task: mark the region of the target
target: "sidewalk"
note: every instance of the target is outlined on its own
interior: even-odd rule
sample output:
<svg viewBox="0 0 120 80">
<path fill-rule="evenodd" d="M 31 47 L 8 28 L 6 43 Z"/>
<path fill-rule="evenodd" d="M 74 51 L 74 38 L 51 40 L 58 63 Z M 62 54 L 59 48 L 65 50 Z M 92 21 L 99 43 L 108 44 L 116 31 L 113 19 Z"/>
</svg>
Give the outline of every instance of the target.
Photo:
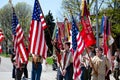
<svg viewBox="0 0 120 80">
<path fill-rule="evenodd" d="M 0 66 L 0 79 L 3 80 L 13 80 L 12 77 L 12 64 L 10 60 L 10 58 L 5 58 L 1 57 L 2 59 Z M 51 65 L 47 65 L 46 70 L 44 68 L 45 68 L 43 64 L 43 69 L 41 76 L 41 80 L 56 80 L 57 71 L 53 71 L 52 68 L 52 66 Z M 28 70 L 28 76 L 29 74 L 28 78 L 29 76 L 28 80 L 30 80 L 31 76 L 31 69 L 32 65 L 30 61 L 27 66 Z M 112 74 L 110 77 L 110 80 L 115 80 Z"/>
<path fill-rule="evenodd" d="M 2 60 L 0 65 L 0 78 L 1 80 L 14 80 L 12 79 L 12 64 L 10 60 L 10 58 L 4 58 L 0 56 Z M 46 70 L 43 68 L 42 74 L 41 74 L 41 80 L 56 80 L 56 74 L 57 72 L 52 70 L 52 66 L 51 65 L 47 65 L 47 69 Z M 32 65 L 31 62 L 28 63 L 27 68 L 28 68 L 28 76 L 29 77 L 28 80 L 30 80 L 31 77 L 31 67 L 32 67 Z M 44 66 L 43 67 L 44 67 Z"/>
</svg>

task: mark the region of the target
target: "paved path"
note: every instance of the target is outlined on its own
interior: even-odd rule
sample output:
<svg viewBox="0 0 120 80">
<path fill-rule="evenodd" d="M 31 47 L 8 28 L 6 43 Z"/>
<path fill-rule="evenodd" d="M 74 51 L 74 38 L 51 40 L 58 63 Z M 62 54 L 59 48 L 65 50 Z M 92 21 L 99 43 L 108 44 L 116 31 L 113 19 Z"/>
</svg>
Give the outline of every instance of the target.
<svg viewBox="0 0 120 80">
<path fill-rule="evenodd" d="M 10 58 L 5 58 L 1 57 L 2 60 L 0 66 L 0 80 L 13 80 L 11 76 L 12 76 L 12 64 L 10 60 Z M 41 76 L 41 80 L 57 80 L 55 79 L 56 77 L 56 71 L 53 71 L 51 66 L 49 65 L 48 64 L 46 71 L 45 68 L 42 72 Z M 29 79 L 27 80 L 30 80 L 31 76 L 31 66 L 32 68 L 31 62 L 29 62 L 27 67 L 28 69 Z"/>
<path fill-rule="evenodd" d="M 12 76 L 12 64 L 10 60 L 10 58 L 5 58 L 1 57 L 2 60 L 0 66 L 0 80 L 13 80 L 11 76 Z M 56 80 L 56 71 L 53 71 L 51 66 L 49 65 L 48 64 L 46 71 L 44 68 L 45 68 L 44 65 L 42 66 L 44 67 L 41 75 L 41 80 Z M 27 80 L 30 80 L 31 76 L 31 66 L 32 68 L 31 62 L 29 62 L 27 67 L 28 69 L 29 79 Z M 111 80 L 115 80 L 111 74 L 110 79 Z"/>
</svg>

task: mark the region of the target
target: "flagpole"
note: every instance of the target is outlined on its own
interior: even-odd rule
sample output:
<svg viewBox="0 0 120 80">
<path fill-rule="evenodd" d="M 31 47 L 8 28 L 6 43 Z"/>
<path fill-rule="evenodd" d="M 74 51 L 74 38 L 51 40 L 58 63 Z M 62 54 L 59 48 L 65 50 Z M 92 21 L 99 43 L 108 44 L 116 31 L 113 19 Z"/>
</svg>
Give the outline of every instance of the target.
<svg viewBox="0 0 120 80">
<path fill-rule="evenodd" d="M 99 47 L 99 38 L 98 25 L 98 0 L 96 0 L 96 46 Z"/>
<path fill-rule="evenodd" d="M 13 6 L 12 1 L 12 0 L 9 0 L 9 2 L 12 8 L 14 14 L 15 10 Z"/>
</svg>

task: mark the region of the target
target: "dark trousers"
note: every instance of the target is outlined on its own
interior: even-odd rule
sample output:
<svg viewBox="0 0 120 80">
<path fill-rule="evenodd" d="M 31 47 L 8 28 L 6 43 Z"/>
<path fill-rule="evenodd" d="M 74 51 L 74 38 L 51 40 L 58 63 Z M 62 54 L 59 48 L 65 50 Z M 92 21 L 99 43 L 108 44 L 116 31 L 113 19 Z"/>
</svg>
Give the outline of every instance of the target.
<svg viewBox="0 0 120 80">
<path fill-rule="evenodd" d="M 85 66 L 81 67 L 81 73 L 80 80 L 84 80 L 88 77 L 87 76 L 85 77 L 86 72 L 86 68 L 84 67 Z"/>
<path fill-rule="evenodd" d="M 60 67 L 58 67 L 57 72 L 57 80 L 63 80 L 63 77 L 60 70 Z"/>
<path fill-rule="evenodd" d="M 65 80 L 73 80 L 73 64 L 71 63 L 66 69 L 66 73 L 64 77 Z"/>
<path fill-rule="evenodd" d="M 89 65 L 88 68 L 88 74 L 87 72 L 88 76 L 88 80 L 91 80 L 91 75 L 92 69 Z"/>
<path fill-rule="evenodd" d="M 84 67 L 81 67 L 82 72 L 81 75 L 80 79 L 83 80 L 91 80 L 91 73 L 92 69 L 89 65 L 88 67 L 89 68 L 87 68 L 83 66 Z"/>
<path fill-rule="evenodd" d="M 61 68 L 58 68 L 57 73 L 57 80 L 64 80 L 62 79 L 67 80 L 73 80 L 73 64 L 72 63 L 66 68 L 66 72 L 65 76 L 62 75 L 60 69 Z"/>
<path fill-rule="evenodd" d="M 119 74 L 120 76 L 119 72 L 120 74 L 119 69 L 119 68 L 115 68 L 114 74 L 114 78 L 117 80 L 119 80 Z"/>
<path fill-rule="evenodd" d="M 15 72 L 16 68 L 14 64 L 13 66 L 12 73 L 12 78 L 15 78 L 16 74 L 15 76 Z"/>
<path fill-rule="evenodd" d="M 28 78 L 28 74 L 27 65 L 26 63 L 23 70 L 24 76 L 26 78 Z"/>
<path fill-rule="evenodd" d="M 16 68 L 16 75 L 15 80 L 21 80 L 21 79 L 23 72 L 23 68 Z"/>
</svg>

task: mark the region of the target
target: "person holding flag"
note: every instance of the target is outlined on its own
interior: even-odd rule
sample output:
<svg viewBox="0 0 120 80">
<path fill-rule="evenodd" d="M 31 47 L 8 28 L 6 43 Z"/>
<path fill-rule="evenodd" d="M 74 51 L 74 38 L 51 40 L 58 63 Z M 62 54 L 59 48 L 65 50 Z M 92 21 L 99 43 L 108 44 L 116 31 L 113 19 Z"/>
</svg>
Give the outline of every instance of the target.
<svg viewBox="0 0 120 80">
<path fill-rule="evenodd" d="M 31 80 L 40 80 L 42 70 L 42 66 L 43 58 L 46 59 L 47 55 L 47 53 L 48 47 L 47 47 L 44 35 L 44 29 L 47 27 L 46 24 L 42 10 L 40 4 L 38 0 L 35 0 L 34 5 L 33 11 L 31 24 L 30 28 L 29 37 L 30 44 L 29 45 L 29 53 L 33 54 L 32 55 L 32 69 L 31 76 Z"/>
<path fill-rule="evenodd" d="M 66 41 L 64 44 L 64 49 L 62 59 L 62 64 L 63 62 L 62 67 L 62 72 L 61 72 L 65 80 L 73 80 L 73 61 L 72 52 L 70 50 L 70 42 Z"/>
<path fill-rule="evenodd" d="M 24 43 L 24 36 L 23 38 L 24 34 L 24 33 L 19 23 L 18 19 L 16 15 L 15 10 L 12 4 L 12 2 L 13 1 L 9 0 L 10 3 L 13 11 L 12 18 L 12 25 L 11 29 L 12 29 L 13 43 L 14 48 L 15 58 L 14 57 L 15 61 L 16 72 L 15 75 L 16 75 L 15 78 L 17 80 L 21 80 L 22 74 L 23 74 L 23 70 L 25 66 L 25 65 L 28 61 L 28 52 L 26 50 Z"/>
<path fill-rule="evenodd" d="M 109 61 L 105 55 L 104 57 L 103 49 L 101 48 L 95 48 L 96 54 L 97 55 L 92 58 L 92 62 L 94 67 L 94 69 L 92 69 L 92 74 L 91 72 L 92 75 L 91 80 L 105 80 L 105 77 L 107 74 L 108 69 L 109 71 L 110 65 Z"/>
</svg>

